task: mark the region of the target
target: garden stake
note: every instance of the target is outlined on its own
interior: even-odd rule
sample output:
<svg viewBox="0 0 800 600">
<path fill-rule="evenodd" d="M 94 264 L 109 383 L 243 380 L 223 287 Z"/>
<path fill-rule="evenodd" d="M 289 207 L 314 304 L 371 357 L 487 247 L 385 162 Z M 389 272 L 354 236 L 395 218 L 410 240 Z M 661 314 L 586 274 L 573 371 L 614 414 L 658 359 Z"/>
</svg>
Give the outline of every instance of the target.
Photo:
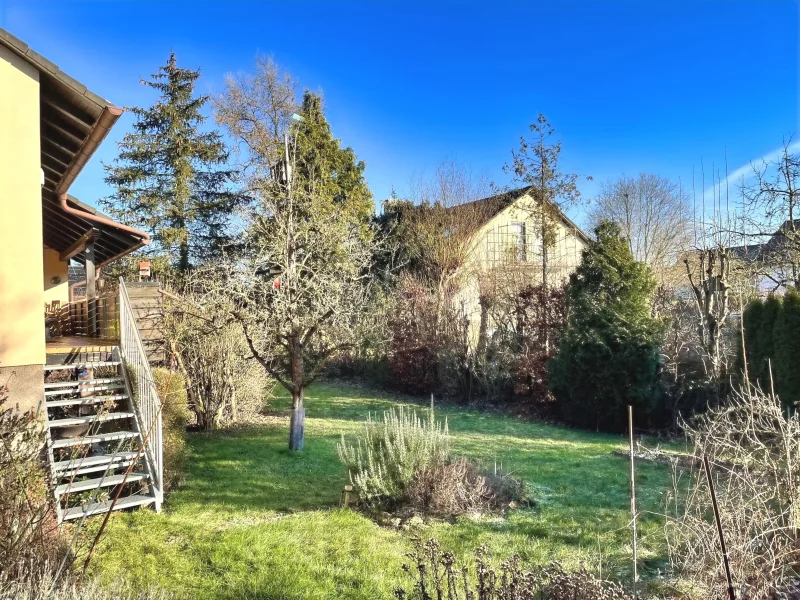
<svg viewBox="0 0 800 600">
<path fill-rule="evenodd" d="M 634 447 L 633 420 L 633 410 L 630 404 L 628 408 L 629 433 L 630 451 L 630 464 L 631 468 L 630 475 L 630 495 L 632 523 L 632 537 L 633 559 L 633 594 L 634 600 L 637 598 L 637 581 L 638 577 L 637 562 L 637 547 L 636 524 L 635 478 Z"/>
<path fill-rule="evenodd" d="M 705 472 L 711 495 L 713 510 L 717 527 L 720 544 L 728 587 L 728 593 L 730 600 L 735 600 L 735 593 L 731 576 L 727 549 L 725 544 L 722 526 L 710 468 L 710 464 L 707 457 L 703 456 L 703 461 Z"/>
</svg>

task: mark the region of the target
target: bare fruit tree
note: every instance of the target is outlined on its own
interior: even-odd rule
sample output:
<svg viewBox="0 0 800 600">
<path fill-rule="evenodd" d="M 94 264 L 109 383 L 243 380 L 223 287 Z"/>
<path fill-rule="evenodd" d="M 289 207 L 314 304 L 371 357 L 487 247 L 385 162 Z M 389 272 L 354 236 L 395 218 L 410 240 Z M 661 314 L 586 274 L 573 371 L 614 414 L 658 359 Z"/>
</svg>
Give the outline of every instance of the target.
<svg viewBox="0 0 800 600">
<path fill-rule="evenodd" d="M 358 216 L 372 199 L 363 177 L 363 163 L 357 163 L 352 149 L 340 147 L 324 118 L 321 98 L 307 91 L 299 105 L 294 96 L 294 80 L 270 61 L 261 61 L 254 74 L 227 80 L 228 92 L 216 101 L 217 118 L 238 144 L 240 155 L 246 164 L 244 183 L 255 200 L 255 209 L 244 217 L 243 251 L 204 270 L 207 301 L 214 302 L 240 325 L 253 358 L 261 365 L 266 374 L 288 390 L 292 397 L 289 442 L 291 451 L 304 448 L 305 390 L 320 374 L 330 360 L 356 343 L 358 320 L 368 301 L 374 252 L 371 227 Z"/>
<path fill-rule="evenodd" d="M 590 219 L 595 225 L 605 220 L 610 220 L 618 224 L 629 241 L 631 251 L 636 259 L 650 265 L 660 282 L 664 279 L 665 273 L 676 261 L 682 252 L 689 248 L 692 241 L 693 216 L 691 202 L 679 185 L 662 176 L 642 172 L 638 177 L 621 177 L 603 184 L 590 212 Z"/>
</svg>

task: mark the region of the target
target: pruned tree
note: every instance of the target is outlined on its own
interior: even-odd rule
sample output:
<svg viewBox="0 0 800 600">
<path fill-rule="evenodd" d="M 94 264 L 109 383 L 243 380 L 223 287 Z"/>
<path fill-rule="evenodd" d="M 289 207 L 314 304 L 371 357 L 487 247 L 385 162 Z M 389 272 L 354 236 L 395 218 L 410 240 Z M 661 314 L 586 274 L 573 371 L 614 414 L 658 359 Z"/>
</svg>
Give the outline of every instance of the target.
<svg viewBox="0 0 800 600">
<path fill-rule="evenodd" d="M 684 263 L 688 280 L 694 297 L 698 320 L 697 333 L 700 344 L 709 363 L 708 372 L 711 379 L 718 380 L 723 371 L 724 357 L 721 346 L 723 327 L 730 313 L 730 262 L 727 249 L 723 245 L 696 251 L 692 260 L 688 257 L 684 258 Z"/>
<path fill-rule="evenodd" d="M 535 202 L 534 222 L 538 222 L 538 232 L 541 237 L 542 247 L 542 284 L 547 286 L 550 260 L 548 252 L 555 244 L 559 214 L 579 202 L 581 195 L 578 185 L 579 175 L 572 173 L 566 173 L 561 170 L 559 163 L 563 146 L 560 141 L 553 142 L 551 138 L 556 132 L 545 116 L 540 113 L 536 121 L 529 125 L 531 137 L 521 136 L 519 149 L 512 151 L 512 162 L 504 167 L 505 172 L 513 174 L 515 183 L 530 187 L 529 191 Z"/>
<path fill-rule="evenodd" d="M 621 228 L 623 234 L 628 240 L 631 251 L 636 259 L 649 265 L 659 281 L 663 280 L 680 255 L 688 249 L 692 242 L 693 215 L 691 202 L 680 186 L 672 182 L 668 178 L 648 173 L 642 173 L 635 177 L 621 177 L 603 184 L 590 212 L 590 221 L 595 225 L 604 220 L 611 220 Z"/>
<path fill-rule="evenodd" d="M 356 161 L 355 154 L 332 137 L 319 97 L 306 91 L 301 105 L 292 105 L 292 78 L 282 73 L 273 62 L 261 63 L 254 75 L 228 81 L 228 92 L 216 101 L 217 119 L 238 143 L 241 156 L 246 165 L 246 186 L 258 203 L 248 218 L 243 253 L 207 272 L 211 297 L 231 303 L 230 316 L 241 326 L 251 353 L 267 374 L 292 394 L 289 446 L 292 451 L 304 448 L 305 391 L 332 358 L 356 343 L 358 318 L 369 297 L 369 284 L 373 258 L 373 241 L 363 205 L 370 196 L 363 177 L 363 163 Z M 284 140 L 282 154 L 276 149 L 275 140 Z M 286 114 L 293 109 L 299 112 L 297 120 Z"/>
<path fill-rule="evenodd" d="M 148 80 L 141 80 L 143 84 L 159 92 L 160 96 L 150 108 L 130 108 L 135 117 L 133 131 L 126 134 L 119 146 L 119 154 L 112 165 L 105 165 L 106 183 L 114 188 L 114 193 L 100 202 L 114 215 L 151 233 L 155 242 L 152 249 L 168 260 L 166 265 L 184 275 L 194 263 L 218 256 L 222 249 L 231 242 L 231 218 L 235 209 L 244 203 L 246 197 L 230 189 L 235 173 L 228 165 L 228 150 L 218 131 L 202 131 L 205 118 L 201 112 L 210 98 L 196 95 L 195 88 L 200 71 L 178 67 L 176 58 L 173 52 L 166 63 Z"/>
</svg>

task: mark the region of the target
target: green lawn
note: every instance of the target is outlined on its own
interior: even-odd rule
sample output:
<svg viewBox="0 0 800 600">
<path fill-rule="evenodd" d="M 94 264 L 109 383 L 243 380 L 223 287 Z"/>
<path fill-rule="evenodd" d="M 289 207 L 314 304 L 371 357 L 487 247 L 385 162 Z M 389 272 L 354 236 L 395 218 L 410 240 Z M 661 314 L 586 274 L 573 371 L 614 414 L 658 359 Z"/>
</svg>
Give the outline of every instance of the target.
<svg viewBox="0 0 800 600">
<path fill-rule="evenodd" d="M 536 507 L 511 512 L 507 518 L 495 517 L 428 524 L 415 531 L 398 531 L 380 526 L 356 512 L 336 508 L 347 476 L 336 455 L 336 444 L 342 434 L 354 434 L 366 416 L 407 400 L 346 384 L 317 384 L 307 394 L 306 448 L 301 454 L 287 451 L 288 417 L 275 418 L 273 425 L 244 430 L 191 435 L 186 484 L 169 496 L 161 514 L 145 511 L 113 516 L 92 567 L 93 574 L 109 580 L 122 577 L 138 588 L 164 587 L 182 598 L 235 599 L 391 598 L 392 588 L 407 581 L 400 568 L 413 535 L 440 538 L 443 547 L 467 558 L 478 544 L 487 543 L 492 557 L 503 558 L 517 552 L 529 565 L 559 560 L 572 567 L 583 561 L 606 576 L 627 577 L 630 568 L 628 462 L 609 454 L 626 443 L 622 437 L 583 433 L 521 420 L 506 415 L 447 407 L 436 410 L 439 417 L 447 417 L 455 450 L 488 466 L 501 461 L 505 470 L 524 478 L 535 492 Z M 666 467 L 642 464 L 637 471 L 639 508 L 647 512 L 640 521 L 640 571 L 653 572 L 664 563 L 663 519 L 658 517 L 670 479 Z M 278 414 L 286 415 L 289 399 L 280 396 L 272 405 Z"/>
</svg>

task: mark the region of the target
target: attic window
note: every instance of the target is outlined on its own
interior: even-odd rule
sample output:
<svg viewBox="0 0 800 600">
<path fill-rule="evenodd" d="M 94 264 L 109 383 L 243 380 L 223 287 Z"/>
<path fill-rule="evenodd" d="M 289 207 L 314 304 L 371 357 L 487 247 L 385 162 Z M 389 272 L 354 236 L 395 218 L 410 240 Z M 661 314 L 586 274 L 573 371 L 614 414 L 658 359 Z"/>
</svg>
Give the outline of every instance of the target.
<svg viewBox="0 0 800 600">
<path fill-rule="evenodd" d="M 526 228 L 526 224 L 523 222 L 514 222 L 510 224 L 509 230 L 512 238 L 512 241 L 516 249 L 516 259 L 521 262 L 527 262 L 527 251 Z"/>
</svg>

